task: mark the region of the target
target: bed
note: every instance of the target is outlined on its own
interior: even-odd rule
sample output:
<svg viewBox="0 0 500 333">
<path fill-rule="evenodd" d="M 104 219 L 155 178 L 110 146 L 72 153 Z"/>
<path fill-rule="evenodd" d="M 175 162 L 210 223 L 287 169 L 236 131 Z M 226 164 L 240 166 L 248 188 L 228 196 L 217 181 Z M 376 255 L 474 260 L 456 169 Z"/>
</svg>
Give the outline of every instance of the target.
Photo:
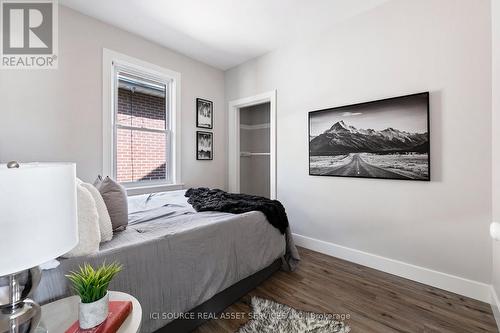
<svg viewBox="0 0 500 333">
<path fill-rule="evenodd" d="M 95 264 L 116 261 L 124 265 L 124 270 L 112 282 L 110 289 L 130 293 L 138 299 L 143 309 L 143 321 L 141 332 L 155 332 L 169 324 L 169 332 L 188 331 L 201 322 L 180 320 L 181 314 L 194 309 L 198 311 L 213 310 L 219 311 L 254 287 L 285 262 L 283 257 L 287 249 L 295 250 L 291 239 L 270 225 L 263 214 L 255 211 L 238 215 L 218 212 L 197 212 L 188 204 L 183 190 L 129 197 L 129 225 L 126 230 L 115 234 L 111 241 L 101 244 L 99 252 L 90 256 L 66 259 L 60 259 L 59 267 L 43 272 L 41 282 L 35 294 L 35 300 L 43 304 L 72 294 L 64 275 L 84 262 Z"/>
</svg>

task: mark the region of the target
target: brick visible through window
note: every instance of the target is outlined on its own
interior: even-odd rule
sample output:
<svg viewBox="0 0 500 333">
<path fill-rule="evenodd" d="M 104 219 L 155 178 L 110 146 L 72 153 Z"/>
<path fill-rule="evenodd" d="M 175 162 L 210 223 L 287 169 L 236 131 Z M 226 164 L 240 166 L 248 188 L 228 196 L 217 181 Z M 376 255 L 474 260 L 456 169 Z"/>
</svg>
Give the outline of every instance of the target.
<svg viewBox="0 0 500 333">
<path fill-rule="evenodd" d="M 119 80 L 116 110 L 116 148 L 115 153 L 116 177 L 119 182 L 129 182 L 167 180 L 167 137 L 168 119 L 166 109 L 166 87 L 142 83 L 142 81 L 119 74 Z"/>
</svg>

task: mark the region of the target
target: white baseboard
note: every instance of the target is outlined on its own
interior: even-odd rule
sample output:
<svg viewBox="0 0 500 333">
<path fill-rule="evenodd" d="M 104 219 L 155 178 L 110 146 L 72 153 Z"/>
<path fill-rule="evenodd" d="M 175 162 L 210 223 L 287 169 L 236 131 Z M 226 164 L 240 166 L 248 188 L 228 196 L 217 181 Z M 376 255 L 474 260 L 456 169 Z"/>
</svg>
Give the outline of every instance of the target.
<svg viewBox="0 0 500 333">
<path fill-rule="evenodd" d="M 491 303 L 491 286 L 487 284 L 418 266 L 350 248 L 301 235 L 293 234 L 296 245 L 352 262 L 405 278 L 445 290 L 488 303 Z"/>
<path fill-rule="evenodd" d="M 495 320 L 498 328 L 500 329 L 500 303 L 495 289 L 492 285 L 491 287 L 491 303 L 492 311 L 494 315 Z"/>
</svg>

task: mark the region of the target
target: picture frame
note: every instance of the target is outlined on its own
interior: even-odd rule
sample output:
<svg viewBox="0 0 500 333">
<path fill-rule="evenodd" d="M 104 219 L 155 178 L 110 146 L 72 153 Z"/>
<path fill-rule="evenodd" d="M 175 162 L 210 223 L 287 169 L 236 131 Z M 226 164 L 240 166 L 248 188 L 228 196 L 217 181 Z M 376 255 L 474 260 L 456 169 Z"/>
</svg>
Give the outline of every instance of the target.
<svg viewBox="0 0 500 333">
<path fill-rule="evenodd" d="M 196 160 L 213 160 L 214 147 L 213 142 L 213 133 L 205 131 L 196 131 Z"/>
<path fill-rule="evenodd" d="M 394 97 L 373 101 L 324 109 L 308 112 L 309 176 L 324 176 L 431 181 L 430 136 L 430 119 L 429 92 Z"/>
<path fill-rule="evenodd" d="M 209 129 L 213 129 L 213 102 L 202 98 L 196 98 L 196 127 L 200 128 Z"/>
</svg>

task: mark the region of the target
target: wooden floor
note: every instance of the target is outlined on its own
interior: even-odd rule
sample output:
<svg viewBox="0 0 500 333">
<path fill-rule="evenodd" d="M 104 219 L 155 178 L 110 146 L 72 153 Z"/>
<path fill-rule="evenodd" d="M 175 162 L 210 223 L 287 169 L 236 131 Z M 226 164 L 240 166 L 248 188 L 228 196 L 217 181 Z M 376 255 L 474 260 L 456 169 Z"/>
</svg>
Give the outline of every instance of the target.
<svg viewBox="0 0 500 333">
<path fill-rule="evenodd" d="M 302 259 L 298 269 L 293 273 L 279 271 L 257 288 L 224 311 L 226 315 L 231 314 L 245 318 L 237 319 L 218 319 L 207 322 L 196 330 L 195 333 L 224 332 L 234 332 L 245 322 L 250 309 L 248 303 L 251 296 L 257 296 L 277 301 L 301 310 L 324 313 L 349 314 L 351 318 L 345 322 L 351 327 L 351 333 L 368 332 L 372 333 L 409 332 L 438 332 L 442 333 L 475 332 L 498 332 L 495 324 L 490 305 L 468 298 L 335 258 L 305 249 L 299 248 Z"/>
</svg>

